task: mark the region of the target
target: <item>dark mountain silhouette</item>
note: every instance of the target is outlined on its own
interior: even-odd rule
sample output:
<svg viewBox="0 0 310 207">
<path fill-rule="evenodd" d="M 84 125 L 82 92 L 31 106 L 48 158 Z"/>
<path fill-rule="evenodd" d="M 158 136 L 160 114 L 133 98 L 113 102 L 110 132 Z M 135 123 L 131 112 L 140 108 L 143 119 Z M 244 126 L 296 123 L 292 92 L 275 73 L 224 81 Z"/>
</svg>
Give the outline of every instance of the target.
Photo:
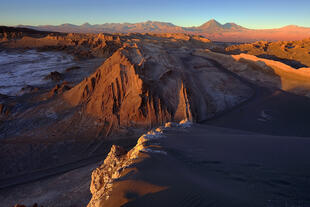
<svg viewBox="0 0 310 207">
<path fill-rule="evenodd" d="M 270 29 L 249 29 L 241 26 L 235 23 L 228 23 L 222 24 L 214 19 L 212 19 L 199 26 L 193 27 L 181 27 L 168 22 L 150 21 L 135 23 L 110 23 L 90 25 L 88 22 L 81 25 L 63 24 L 57 26 L 49 25 L 36 26 L 20 25 L 18 26 L 21 27 L 45 31 L 49 31 L 71 33 L 100 33 L 104 32 L 109 33 L 130 33 L 134 32 L 147 33 L 182 33 L 202 35 L 214 41 L 245 42 L 251 42 L 259 40 L 275 41 L 280 40 L 301 40 L 310 37 L 310 28 L 306 27 L 300 27 L 295 25 L 291 25 L 280 28 Z"/>
</svg>

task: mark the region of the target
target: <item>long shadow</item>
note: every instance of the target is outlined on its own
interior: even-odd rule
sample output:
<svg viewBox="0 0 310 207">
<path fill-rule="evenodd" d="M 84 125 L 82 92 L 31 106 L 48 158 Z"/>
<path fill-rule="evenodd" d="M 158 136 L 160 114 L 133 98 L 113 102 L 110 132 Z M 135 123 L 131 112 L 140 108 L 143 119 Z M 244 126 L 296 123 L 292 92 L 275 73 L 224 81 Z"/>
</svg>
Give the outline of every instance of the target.
<svg viewBox="0 0 310 207">
<path fill-rule="evenodd" d="M 307 68 L 310 67 L 304 64 L 299 61 L 285 58 L 282 58 L 275 55 L 265 54 L 260 54 L 258 55 L 254 55 L 257 57 L 272 60 L 280 62 L 290 66 L 296 69 L 303 68 Z M 217 52 L 228 55 L 238 55 L 242 53 L 250 54 L 252 54 L 248 52 L 250 51 L 237 49 L 233 50 L 227 51 L 226 50 L 222 48 L 223 49 L 217 50 L 210 49 L 212 50 L 210 51 Z"/>
<path fill-rule="evenodd" d="M 211 60 L 215 66 L 231 74 L 235 77 L 239 77 L 239 80 L 246 84 L 255 90 L 254 96 L 242 103 L 230 109 L 224 111 L 218 114 L 214 118 L 201 122 L 210 125 L 255 132 L 265 134 L 283 136 L 291 136 L 310 137 L 310 130 L 308 126 L 310 122 L 310 98 L 298 95 L 278 89 L 282 87 L 282 81 L 280 76 L 276 74 L 272 68 L 266 65 L 265 66 L 268 70 L 269 75 L 273 77 L 273 86 L 264 88 L 262 82 L 259 84 L 252 81 L 244 76 L 242 77 L 239 75 L 228 70 L 219 63 L 217 61 Z M 253 71 L 262 72 L 262 68 L 256 65 L 256 63 L 252 61 L 251 67 Z M 241 60 L 240 62 L 244 61 L 249 62 L 249 60 Z M 260 64 L 264 64 L 262 61 Z"/>
<path fill-rule="evenodd" d="M 292 67 L 296 69 L 303 68 L 303 67 L 307 68 L 308 66 L 301 63 L 301 62 L 294 60 L 282 58 L 275 56 L 276 55 L 260 54 L 262 55 L 257 55 L 257 57 L 262 58 L 263 58 L 267 59 L 281 62 Z"/>
</svg>

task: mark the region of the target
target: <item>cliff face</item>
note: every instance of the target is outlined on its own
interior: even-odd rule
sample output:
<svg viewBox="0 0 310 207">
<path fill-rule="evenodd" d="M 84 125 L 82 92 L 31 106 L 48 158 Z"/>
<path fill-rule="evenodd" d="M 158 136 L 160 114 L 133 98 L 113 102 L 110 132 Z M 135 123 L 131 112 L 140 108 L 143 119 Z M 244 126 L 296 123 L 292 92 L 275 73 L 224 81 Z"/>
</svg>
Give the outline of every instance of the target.
<svg viewBox="0 0 310 207">
<path fill-rule="evenodd" d="M 83 104 L 86 115 L 90 115 L 99 119 L 100 121 L 106 129 L 107 134 L 109 134 L 111 130 L 119 127 L 120 126 L 146 126 L 162 122 L 172 117 L 166 106 L 162 102 L 161 98 L 152 92 L 145 84 L 141 78 L 137 70 L 141 69 L 142 60 L 139 56 L 135 63 L 127 58 L 125 54 L 126 50 L 124 49 L 120 49 L 99 68 L 96 73 L 86 79 L 74 88 L 65 94 L 65 99 L 67 100 L 73 105 Z M 139 52 L 137 49 L 131 48 L 129 52 L 134 53 Z"/>
<path fill-rule="evenodd" d="M 129 127 L 133 126 L 138 127 L 148 127 L 160 124 L 170 120 L 187 118 L 192 119 L 189 102 L 187 95 L 187 90 L 183 82 L 180 78 L 173 80 L 174 83 L 173 88 L 165 88 L 165 81 L 160 81 L 160 77 L 151 77 L 155 79 L 148 79 L 144 70 L 148 70 L 144 66 L 145 60 L 138 48 L 132 47 L 127 47 L 119 50 L 111 57 L 92 75 L 64 95 L 65 99 L 69 101 L 72 105 L 76 105 L 83 104 L 86 115 L 90 115 L 99 119 L 108 134 L 114 129 L 124 126 Z M 157 89 L 159 88 L 169 94 L 169 96 L 163 96 Z"/>
<path fill-rule="evenodd" d="M 153 127 L 169 121 L 179 121 L 184 119 L 188 119 L 195 122 L 204 120 L 215 115 L 216 113 L 231 107 L 247 99 L 252 93 L 251 89 L 244 85 L 239 81 L 221 72 L 205 61 L 185 58 L 189 53 L 183 50 L 177 49 L 170 50 L 162 45 L 155 45 L 144 42 L 133 42 L 122 45 L 124 46 L 119 49 L 109 58 L 104 63 L 96 72 L 69 91 L 65 92 L 64 97 L 71 105 L 76 106 L 81 105 L 83 109 L 82 112 L 85 116 L 90 116 L 96 119 L 98 124 L 103 131 L 105 135 L 109 135 L 114 131 L 124 128 L 133 127 L 138 128 Z M 225 86 L 225 81 L 228 81 L 233 87 Z M 200 64 L 195 69 L 195 64 Z M 207 70 L 213 70 L 212 74 Z"/>
</svg>

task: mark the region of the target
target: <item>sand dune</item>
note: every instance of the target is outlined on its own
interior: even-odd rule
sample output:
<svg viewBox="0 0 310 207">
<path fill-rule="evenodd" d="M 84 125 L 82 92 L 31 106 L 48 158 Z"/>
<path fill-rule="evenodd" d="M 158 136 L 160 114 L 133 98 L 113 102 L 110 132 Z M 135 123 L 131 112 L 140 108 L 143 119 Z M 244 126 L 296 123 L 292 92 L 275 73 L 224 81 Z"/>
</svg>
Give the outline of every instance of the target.
<svg viewBox="0 0 310 207">
<path fill-rule="evenodd" d="M 310 204 L 307 188 L 309 184 L 309 168 L 305 167 L 308 162 L 310 142 L 309 138 L 285 137 L 277 137 L 254 134 L 202 125 L 194 125 L 190 128 L 176 127 L 163 128 L 163 135 L 157 139 L 150 139 L 144 144 L 149 150 L 141 150 L 138 155 L 139 159 L 131 161 L 126 167 L 111 169 L 110 173 L 119 173 L 111 180 L 105 182 L 98 172 L 106 172 L 114 157 L 108 156 L 104 164 L 94 172 L 91 186 L 93 198 L 88 207 L 99 206 L 280 206 L 287 205 L 292 206 L 297 205 L 306 206 Z M 129 154 L 120 153 L 118 163 L 123 163 L 129 160 Z M 108 185 L 110 188 L 101 188 L 101 185 Z M 141 193 L 140 188 L 146 188 Z M 158 150 L 166 153 L 157 153 Z M 98 184 L 96 188 L 92 187 Z"/>
</svg>

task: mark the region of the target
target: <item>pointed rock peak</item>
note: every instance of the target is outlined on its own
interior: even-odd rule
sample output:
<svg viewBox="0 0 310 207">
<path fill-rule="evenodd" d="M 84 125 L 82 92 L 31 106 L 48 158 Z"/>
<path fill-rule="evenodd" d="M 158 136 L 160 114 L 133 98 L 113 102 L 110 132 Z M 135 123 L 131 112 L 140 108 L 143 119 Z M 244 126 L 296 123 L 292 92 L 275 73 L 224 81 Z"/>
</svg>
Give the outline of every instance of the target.
<svg viewBox="0 0 310 207">
<path fill-rule="evenodd" d="M 205 23 L 214 24 L 221 25 L 219 22 L 214 19 L 212 19 L 207 22 Z"/>
<path fill-rule="evenodd" d="M 211 19 L 207 22 L 214 22 L 218 23 L 215 19 Z"/>
<path fill-rule="evenodd" d="M 214 19 L 212 19 L 200 26 L 201 27 L 205 28 L 208 27 L 222 27 L 222 24 L 221 24 L 217 21 Z"/>
</svg>

